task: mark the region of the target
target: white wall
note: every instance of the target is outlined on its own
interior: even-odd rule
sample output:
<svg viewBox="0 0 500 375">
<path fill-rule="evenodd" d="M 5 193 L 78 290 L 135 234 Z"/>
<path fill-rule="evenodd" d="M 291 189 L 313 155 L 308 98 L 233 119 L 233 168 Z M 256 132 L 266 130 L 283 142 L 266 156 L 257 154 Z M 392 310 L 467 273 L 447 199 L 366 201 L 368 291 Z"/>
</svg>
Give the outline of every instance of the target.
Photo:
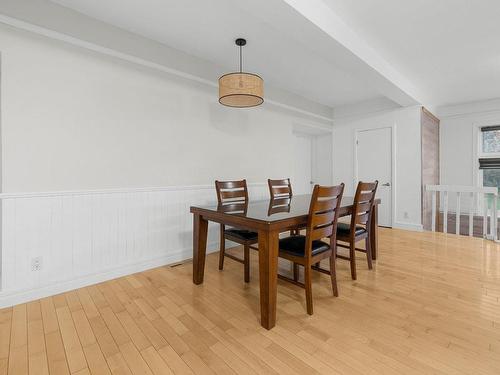
<svg viewBox="0 0 500 375">
<path fill-rule="evenodd" d="M 440 168 L 441 184 L 448 185 L 479 186 L 477 151 L 478 129 L 483 126 L 496 125 L 500 124 L 500 99 L 482 102 L 470 103 L 438 108 L 438 114 L 441 120 L 440 125 Z M 469 197 L 462 197 L 461 208 L 462 213 L 468 213 L 471 201 Z M 455 212 L 456 200 L 452 197 L 449 201 L 449 208 L 451 212 Z"/>
<path fill-rule="evenodd" d="M 217 103 L 217 90 L 213 87 L 156 71 L 5 26 L 0 26 L 2 143 L 2 245 L 0 307 L 154 266 L 188 258 L 191 254 L 191 204 L 206 204 L 216 199 L 212 186 L 214 179 L 247 178 L 252 187 L 251 198 L 262 198 L 268 191 L 265 182 L 268 177 L 290 176 L 293 172 L 293 129 L 296 125 L 329 128 L 327 124 L 272 105 L 245 110 L 225 108 Z M 43 258 L 41 272 L 31 272 L 31 261 L 38 256 Z M 210 233 L 210 247 L 215 248 L 216 235 Z"/>
<path fill-rule="evenodd" d="M 326 135 L 319 135 L 314 137 L 313 144 L 314 151 L 313 154 L 313 166 L 314 168 L 312 172 L 313 181 L 318 184 L 329 185 L 333 183 L 333 170 L 332 166 L 333 154 L 333 139 L 331 133 Z"/>
<path fill-rule="evenodd" d="M 460 185 L 477 186 L 477 134 L 475 130 L 482 126 L 495 125 L 500 124 L 500 110 L 492 112 L 480 112 L 448 116 L 442 116 L 440 126 L 440 134 L 441 164 L 440 168 L 441 178 L 441 183 L 447 185 Z"/>
<path fill-rule="evenodd" d="M 421 230 L 421 149 L 420 106 L 414 106 L 354 119 L 341 119 L 334 122 L 333 142 L 333 152 L 334 164 L 333 175 L 334 183 L 342 182 L 346 183 L 346 194 L 354 194 L 356 185 L 354 173 L 355 135 L 356 130 L 393 126 L 393 136 L 395 144 L 395 170 L 393 170 L 393 193 L 394 197 L 393 214 L 393 227 Z"/>
<path fill-rule="evenodd" d="M 264 181 L 269 176 L 289 175 L 293 170 L 290 156 L 292 151 L 292 123 L 305 120 L 268 106 L 245 110 L 237 110 L 224 107 L 217 103 L 217 91 L 213 88 L 139 68 L 133 65 L 78 49 L 56 42 L 18 32 L 2 27 L 0 31 L 0 42 L 2 57 L 3 192 L 38 191 L 205 184 L 219 178 L 247 178 L 250 182 Z"/>
</svg>

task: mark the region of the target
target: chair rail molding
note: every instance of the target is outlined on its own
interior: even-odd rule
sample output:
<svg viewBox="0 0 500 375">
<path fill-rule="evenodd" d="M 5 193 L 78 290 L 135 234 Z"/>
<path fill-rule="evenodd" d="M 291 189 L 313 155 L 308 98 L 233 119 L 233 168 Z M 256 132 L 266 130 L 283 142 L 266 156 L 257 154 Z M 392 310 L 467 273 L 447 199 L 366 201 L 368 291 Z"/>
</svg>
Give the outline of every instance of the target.
<svg viewBox="0 0 500 375">
<path fill-rule="evenodd" d="M 192 217 L 189 211 L 190 205 L 204 205 L 217 204 L 214 185 L 159 187 L 23 193 L 0 193 L 2 205 L 2 235 L 0 308 L 55 294 L 151 268 L 183 261 L 192 257 Z M 266 183 L 248 184 L 250 199 L 266 199 L 269 193 Z M 209 228 L 208 252 L 218 249 L 218 226 L 212 222 Z"/>
</svg>

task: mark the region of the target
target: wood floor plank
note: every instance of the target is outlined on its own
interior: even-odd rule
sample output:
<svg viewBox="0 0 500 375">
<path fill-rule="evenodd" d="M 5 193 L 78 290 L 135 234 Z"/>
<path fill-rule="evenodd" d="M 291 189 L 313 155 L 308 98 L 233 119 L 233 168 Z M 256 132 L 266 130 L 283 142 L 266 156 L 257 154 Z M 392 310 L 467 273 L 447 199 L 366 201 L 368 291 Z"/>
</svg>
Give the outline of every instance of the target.
<svg viewBox="0 0 500 375">
<path fill-rule="evenodd" d="M 48 297 L 40 300 L 43 323 L 44 329 L 44 333 L 46 334 L 59 331 L 59 324 L 57 318 L 57 316 L 53 302 L 52 297 Z"/>
<path fill-rule="evenodd" d="M 190 368 L 175 351 L 171 346 L 165 346 L 158 351 L 160 355 L 169 366 L 176 375 L 192 375 L 193 373 Z"/>
<path fill-rule="evenodd" d="M 119 349 L 112 335 L 101 316 L 96 316 L 88 320 L 94 334 L 105 357 L 108 358 L 113 356 L 119 353 Z"/>
<path fill-rule="evenodd" d="M 170 375 L 174 374 L 166 362 L 162 358 L 154 347 L 151 346 L 141 351 L 141 355 L 148 365 L 152 372 L 156 375 L 164 375 L 162 374 Z"/>
<path fill-rule="evenodd" d="M 500 373 L 500 245 L 483 239 L 424 232 L 420 233 L 380 228 L 379 257 L 372 271 L 368 271 L 364 254 L 357 254 L 358 280 L 351 281 L 348 262 L 338 261 L 339 298 L 332 297 L 329 276 L 313 273 L 314 316 L 306 315 L 304 290 L 288 283 L 278 282 L 277 326 L 269 332 L 260 326 L 257 254 L 251 253 L 251 283 L 243 283 L 241 264 L 227 260 L 223 273 L 218 270 L 217 254 L 207 255 L 204 285 L 192 285 L 192 265 L 188 262 L 175 267 L 162 267 L 9 308 L 0 310 L 0 374 L 114 374 L 292 374 L 382 374 L 386 375 L 453 374 L 495 375 Z M 280 272 L 290 272 L 288 264 L 280 264 Z"/>
<path fill-rule="evenodd" d="M 11 337 L 12 315 L 12 308 L 0 309 L 0 375 L 6 375 L 8 370 L 8 363 L 10 344 Z"/>
<path fill-rule="evenodd" d="M 26 304 L 22 304 L 14 307 L 12 317 L 12 325 L 10 337 L 10 344 L 8 366 L 8 373 L 13 375 L 22 374 L 28 374 L 28 350 L 27 327 L 27 319 Z"/>
<path fill-rule="evenodd" d="M 215 374 L 215 372 L 211 370 L 203 360 L 195 353 L 191 351 L 189 351 L 183 354 L 182 353 L 182 358 L 187 364 L 195 374 Z"/>
<path fill-rule="evenodd" d="M 157 350 L 167 345 L 168 345 L 168 341 L 162 334 L 155 324 L 149 320 L 146 316 L 142 316 L 136 319 L 136 320 L 139 327 L 147 338 Z M 162 319 L 156 319 L 157 322 Z"/>
<path fill-rule="evenodd" d="M 124 310 L 116 314 L 118 318 L 129 335 L 137 348 L 140 351 L 152 345 L 150 340 L 146 336 L 128 312 Z"/>
<path fill-rule="evenodd" d="M 99 287 L 98 288 L 101 292 L 103 296 L 106 300 L 108 304 L 115 313 L 119 312 L 124 310 L 123 304 L 121 303 L 111 285 L 105 284 L 101 284 L 97 286 Z"/>
<path fill-rule="evenodd" d="M 252 352 L 244 348 L 238 341 L 233 338 L 226 332 L 218 327 L 216 327 L 211 331 L 214 336 L 218 339 L 218 343 L 222 343 L 230 353 L 231 352 L 246 364 L 249 367 L 258 374 L 277 374 L 278 372 L 273 370 L 268 364 L 259 357 Z"/>
<path fill-rule="evenodd" d="M 127 342 L 127 343 L 120 345 L 120 350 L 128 366 L 133 374 L 153 375 L 149 367 L 142 357 L 137 349 L 132 342 Z"/>
<path fill-rule="evenodd" d="M 72 312 L 83 308 L 82 307 L 78 294 L 76 290 L 65 293 L 64 295 L 66 299 L 66 302 L 69 308 Z"/>
<path fill-rule="evenodd" d="M 96 341 L 94 344 L 88 345 L 83 348 L 84 352 L 88 365 L 88 367 L 92 375 L 110 375 L 111 373 L 107 363 L 101 350 L 99 346 Z"/>
<path fill-rule="evenodd" d="M 75 373 L 88 367 L 82 347 L 68 306 L 64 306 L 56 308 L 61 334 L 70 372 Z"/>
<path fill-rule="evenodd" d="M 64 348 L 60 332 L 58 331 L 54 331 L 45 335 L 45 339 L 46 343 L 49 372 L 52 375 L 65 375 L 69 374 L 69 367 Z"/>
<path fill-rule="evenodd" d="M 78 336 L 81 344 L 83 348 L 92 345 L 96 342 L 96 338 L 93 332 L 92 328 L 86 315 L 84 310 L 80 309 L 71 313 Z"/>
<path fill-rule="evenodd" d="M 107 362 L 110 369 L 113 375 L 131 375 L 132 373 L 125 360 L 120 352 L 117 353 L 107 358 Z"/>
<path fill-rule="evenodd" d="M 121 324 L 117 317 L 108 305 L 100 310 L 101 315 L 114 340 L 118 346 L 127 343 L 131 340 L 129 336 Z"/>
<path fill-rule="evenodd" d="M 80 302 L 89 320 L 97 316 L 99 316 L 99 314 L 98 310 L 91 297 L 88 290 L 86 288 L 82 288 L 77 291 Z"/>
<path fill-rule="evenodd" d="M 44 331 L 41 310 L 40 301 L 34 301 L 29 303 L 28 304 L 28 358 L 29 374 L 44 375 L 48 375 L 48 366 L 46 348 Z"/>
</svg>

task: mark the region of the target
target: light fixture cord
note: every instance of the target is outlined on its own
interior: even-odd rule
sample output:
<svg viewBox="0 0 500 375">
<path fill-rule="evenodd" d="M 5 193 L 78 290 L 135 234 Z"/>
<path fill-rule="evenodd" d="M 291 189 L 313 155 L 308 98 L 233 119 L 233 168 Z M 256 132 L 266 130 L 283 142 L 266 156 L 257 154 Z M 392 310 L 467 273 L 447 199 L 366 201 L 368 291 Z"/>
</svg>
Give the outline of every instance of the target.
<svg viewBox="0 0 500 375">
<path fill-rule="evenodd" d="M 242 47 L 240 44 L 239 48 L 240 50 L 240 74 L 242 71 Z"/>
</svg>

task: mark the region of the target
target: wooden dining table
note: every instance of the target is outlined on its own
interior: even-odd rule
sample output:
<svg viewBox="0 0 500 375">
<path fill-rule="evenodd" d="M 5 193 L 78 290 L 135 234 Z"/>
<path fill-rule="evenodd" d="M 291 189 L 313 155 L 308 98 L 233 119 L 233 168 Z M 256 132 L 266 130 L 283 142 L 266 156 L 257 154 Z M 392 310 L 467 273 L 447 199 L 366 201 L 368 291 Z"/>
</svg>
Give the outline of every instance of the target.
<svg viewBox="0 0 500 375">
<path fill-rule="evenodd" d="M 305 226 L 307 223 L 311 194 L 306 195 L 296 195 L 291 198 L 287 210 L 281 210 L 274 212 L 270 208 L 272 204 L 272 200 L 249 201 L 245 212 L 231 213 L 219 206 L 200 207 L 191 206 L 190 211 L 193 215 L 193 283 L 197 285 L 203 284 L 207 242 L 208 222 L 210 221 L 258 232 L 258 243 L 261 325 L 267 329 L 275 327 L 276 319 L 277 284 L 279 241 L 279 234 L 292 229 Z M 371 217 L 370 227 L 370 240 L 372 251 L 372 259 L 376 261 L 378 249 L 378 206 L 381 200 L 376 198 Z M 351 214 L 353 209 L 353 197 L 343 196 L 339 216 L 347 216 Z"/>
</svg>

